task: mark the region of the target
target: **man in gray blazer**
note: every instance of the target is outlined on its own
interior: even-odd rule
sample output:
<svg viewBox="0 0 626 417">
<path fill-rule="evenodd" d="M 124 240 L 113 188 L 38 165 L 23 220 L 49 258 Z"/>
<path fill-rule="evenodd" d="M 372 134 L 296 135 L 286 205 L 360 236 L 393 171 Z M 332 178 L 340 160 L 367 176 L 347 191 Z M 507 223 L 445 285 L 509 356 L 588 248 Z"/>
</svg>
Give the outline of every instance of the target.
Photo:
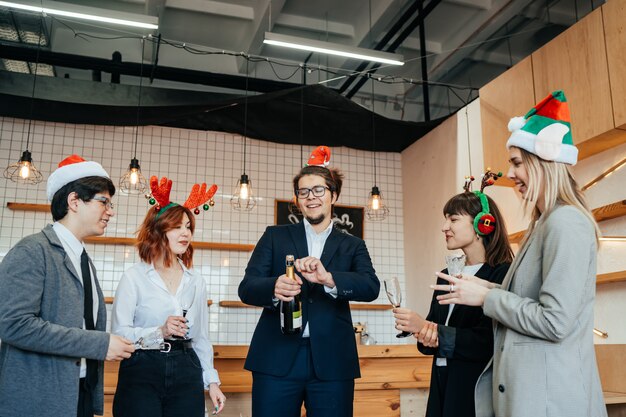
<svg viewBox="0 0 626 417">
<path fill-rule="evenodd" d="M 109 220 L 114 214 L 111 199 L 116 189 L 101 164 L 73 156 L 65 159 L 48 179 L 47 188 L 54 224 L 46 226 L 41 232 L 24 238 L 9 251 L 0 265 L 0 340 L 0 417 L 54 417 L 91 416 L 103 413 L 103 360 L 119 360 L 129 357 L 134 350 L 133 342 L 104 332 L 106 325 L 106 312 L 103 295 L 97 280 L 94 267 L 82 245 L 85 238 L 103 234 Z"/>
</svg>

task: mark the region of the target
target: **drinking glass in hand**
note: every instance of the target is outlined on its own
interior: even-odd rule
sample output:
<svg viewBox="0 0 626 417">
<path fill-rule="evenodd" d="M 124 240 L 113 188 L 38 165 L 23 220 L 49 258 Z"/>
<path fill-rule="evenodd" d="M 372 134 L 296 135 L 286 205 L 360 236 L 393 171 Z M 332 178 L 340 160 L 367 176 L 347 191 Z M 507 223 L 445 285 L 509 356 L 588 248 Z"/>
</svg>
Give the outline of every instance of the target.
<svg viewBox="0 0 626 417">
<path fill-rule="evenodd" d="M 455 277 L 460 278 L 461 274 L 466 262 L 466 257 L 463 253 L 462 255 L 445 255 L 445 259 L 448 271 L 448 275 L 454 276 Z"/>
<path fill-rule="evenodd" d="M 185 318 L 189 310 L 192 306 L 195 298 L 196 290 L 195 285 L 191 284 L 184 288 L 183 289 L 179 301 L 181 306 L 183 318 L 184 316 Z M 175 339 L 190 340 L 187 336 L 182 337 L 176 336 Z"/>
<path fill-rule="evenodd" d="M 392 277 L 394 278 L 387 279 L 383 281 L 385 292 L 390 302 L 394 307 L 399 308 L 401 305 L 402 297 L 402 293 L 399 281 L 398 281 L 397 277 Z M 409 332 L 403 331 L 395 336 L 398 338 L 405 338 L 413 334 Z"/>
</svg>

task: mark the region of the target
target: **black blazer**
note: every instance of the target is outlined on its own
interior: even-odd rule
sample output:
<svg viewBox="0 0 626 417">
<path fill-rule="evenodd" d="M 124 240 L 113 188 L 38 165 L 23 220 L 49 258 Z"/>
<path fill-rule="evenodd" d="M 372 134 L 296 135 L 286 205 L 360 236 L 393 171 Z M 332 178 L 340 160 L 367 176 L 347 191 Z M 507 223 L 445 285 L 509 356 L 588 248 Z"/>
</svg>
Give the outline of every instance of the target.
<svg viewBox="0 0 626 417">
<path fill-rule="evenodd" d="M 474 389 L 478 378 L 493 355 L 493 332 L 492 319 L 484 315 L 481 307 L 455 305 L 447 327 L 445 323 L 449 309 L 449 305 L 440 305 L 436 297 L 444 292 L 434 291 L 427 319 L 438 324 L 439 348 L 430 348 L 418 343 L 419 351 L 427 355 L 434 355 L 432 368 L 430 389 L 426 417 L 452 417 L 475 416 L 474 397 Z M 475 276 L 498 284 L 502 282 L 511 264 L 505 263 L 492 267 L 484 263 Z M 441 380 L 435 363 L 437 357 L 447 358 L 447 381 Z M 438 278 L 437 284 L 449 284 L 445 280 Z M 447 274 L 447 268 L 442 271 Z"/>
<path fill-rule="evenodd" d="M 379 297 L 380 283 L 376 275 L 364 241 L 360 239 L 333 229 L 324 246 L 321 260 L 327 271 L 332 273 L 338 293 L 337 299 L 326 293 L 322 285 L 310 283 L 303 278 L 301 297 L 303 309 L 303 326 L 308 322 L 309 326 L 311 350 L 315 371 L 318 378 L 324 380 L 337 380 L 360 378 L 360 372 L 349 301 L 371 301 Z M 292 254 L 298 259 L 308 256 L 306 237 L 303 222 L 292 225 L 268 227 L 254 249 L 238 291 L 240 299 L 247 304 L 264 307 L 252 339 L 245 365 L 246 370 L 278 376 L 285 376 L 293 364 L 301 339 L 300 335 L 283 335 L 280 328 L 279 310 L 273 304 L 274 285 L 277 277 L 285 273 L 285 255 Z"/>
</svg>

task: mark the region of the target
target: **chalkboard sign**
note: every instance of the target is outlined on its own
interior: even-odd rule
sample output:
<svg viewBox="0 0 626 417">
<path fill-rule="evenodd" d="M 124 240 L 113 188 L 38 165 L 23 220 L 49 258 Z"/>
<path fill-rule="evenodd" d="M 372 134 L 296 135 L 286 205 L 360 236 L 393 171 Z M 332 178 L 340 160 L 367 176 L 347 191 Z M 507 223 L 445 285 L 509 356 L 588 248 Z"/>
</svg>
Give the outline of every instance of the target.
<svg viewBox="0 0 626 417">
<path fill-rule="evenodd" d="M 363 231 L 364 211 L 363 207 L 351 206 L 333 205 L 333 221 L 337 229 L 343 232 L 363 239 Z M 277 200 L 275 202 L 275 224 L 280 225 L 300 223 L 303 217 L 290 200 Z"/>
</svg>

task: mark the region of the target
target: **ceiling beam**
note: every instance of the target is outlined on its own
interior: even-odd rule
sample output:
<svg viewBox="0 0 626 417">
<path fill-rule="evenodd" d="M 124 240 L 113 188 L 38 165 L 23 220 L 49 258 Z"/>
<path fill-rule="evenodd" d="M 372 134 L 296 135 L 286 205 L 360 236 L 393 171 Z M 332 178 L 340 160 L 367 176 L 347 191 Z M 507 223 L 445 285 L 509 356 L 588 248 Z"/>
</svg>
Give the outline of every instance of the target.
<svg viewBox="0 0 626 417">
<path fill-rule="evenodd" d="M 446 0 L 446 3 L 454 4 L 481 10 L 489 10 L 492 6 L 492 0 Z"/>
<path fill-rule="evenodd" d="M 308 17 L 289 14 L 280 14 L 274 22 L 275 26 L 281 26 L 321 33 L 326 33 L 345 37 L 354 38 L 355 34 L 354 26 L 348 24 L 331 21 L 327 21 L 323 19 L 312 18 Z"/>
<path fill-rule="evenodd" d="M 241 19 L 250 21 L 254 20 L 254 9 L 251 7 L 234 4 L 226 2 L 222 2 L 207 0 L 166 0 L 166 7 L 176 9 L 194 12 L 197 12 Z"/>
<path fill-rule="evenodd" d="M 163 66 L 155 67 L 151 64 L 143 63 L 143 74 L 153 74 L 156 79 L 174 81 L 189 84 L 198 84 L 238 90 L 246 90 L 246 76 L 221 74 Z M 139 76 L 141 64 L 132 62 L 115 62 L 111 60 L 42 50 L 39 53 L 39 62 L 55 66 L 89 70 L 94 70 L 122 75 Z M 31 62 L 36 62 L 37 48 L 19 46 L 8 42 L 0 42 L 0 58 L 10 59 Z M 249 91 L 268 92 L 297 87 L 301 85 L 287 82 L 253 78 L 249 78 L 248 87 Z"/>
<path fill-rule="evenodd" d="M 404 49 L 414 50 L 420 52 L 421 51 L 419 38 L 408 38 L 402 43 L 401 48 Z M 426 47 L 426 51 L 429 53 L 440 54 L 443 50 L 441 42 L 429 41 L 427 38 L 425 42 Z"/>
</svg>

